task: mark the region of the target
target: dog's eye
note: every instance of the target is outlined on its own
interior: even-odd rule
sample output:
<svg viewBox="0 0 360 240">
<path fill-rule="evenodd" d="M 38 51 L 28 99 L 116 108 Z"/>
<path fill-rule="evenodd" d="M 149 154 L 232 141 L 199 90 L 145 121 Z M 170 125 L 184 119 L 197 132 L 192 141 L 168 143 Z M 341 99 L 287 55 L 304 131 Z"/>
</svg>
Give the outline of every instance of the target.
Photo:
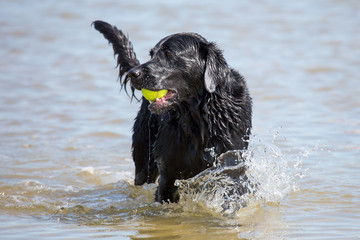
<svg viewBox="0 0 360 240">
<path fill-rule="evenodd" d="M 173 51 L 172 53 L 169 49 L 165 49 L 164 51 L 167 58 L 169 58 L 173 57 Z"/>
<path fill-rule="evenodd" d="M 173 52 L 170 50 L 168 46 L 163 45 L 162 44 L 161 49 L 164 53 L 167 58 L 171 58 L 173 56 Z"/>
</svg>

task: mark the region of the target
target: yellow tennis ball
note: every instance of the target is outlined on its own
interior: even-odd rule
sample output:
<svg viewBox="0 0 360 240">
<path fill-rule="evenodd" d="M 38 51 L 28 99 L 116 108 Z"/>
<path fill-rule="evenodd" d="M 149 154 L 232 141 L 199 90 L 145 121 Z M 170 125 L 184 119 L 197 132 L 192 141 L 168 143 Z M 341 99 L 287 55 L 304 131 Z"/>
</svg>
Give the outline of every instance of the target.
<svg viewBox="0 0 360 240">
<path fill-rule="evenodd" d="M 163 89 L 165 90 L 153 91 L 146 89 L 141 89 L 143 96 L 150 102 L 155 102 L 157 98 L 160 99 L 166 95 L 168 91 L 169 90 Z"/>
<path fill-rule="evenodd" d="M 168 92 L 168 90 L 164 89 L 163 90 L 159 90 L 157 93 L 157 98 L 160 99 L 165 96 Z"/>
</svg>

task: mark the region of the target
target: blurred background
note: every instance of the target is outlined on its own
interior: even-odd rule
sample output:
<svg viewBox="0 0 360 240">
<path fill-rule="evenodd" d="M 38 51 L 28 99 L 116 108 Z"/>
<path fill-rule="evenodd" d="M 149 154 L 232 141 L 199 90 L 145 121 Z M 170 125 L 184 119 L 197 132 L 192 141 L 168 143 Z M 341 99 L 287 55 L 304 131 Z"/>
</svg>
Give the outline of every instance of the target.
<svg viewBox="0 0 360 240">
<path fill-rule="evenodd" d="M 360 63 L 360 2 L 355 0 L 325 0 L 285 1 L 267 0 L 245 1 L 165 1 L 161 0 L 147 1 L 51 1 L 1 0 L 0 5 L 0 232 L 1 239 L 43 238 L 74 239 L 91 237 L 125 239 L 151 238 L 206 239 L 360 239 L 360 191 L 358 186 L 360 169 L 360 89 L 359 85 Z M 259 174 L 269 186 L 263 198 L 228 219 L 201 202 L 184 201 L 177 205 L 159 205 L 153 202 L 154 185 L 133 187 L 134 169 L 131 156 L 131 128 L 140 104 L 128 97 L 117 81 L 118 70 L 111 46 L 90 24 L 95 20 L 107 21 L 127 33 L 141 62 L 149 60 L 149 50 L 162 38 L 176 32 L 197 32 L 223 49 L 228 63 L 245 77 L 254 101 L 252 148 L 254 160 L 261 170 Z"/>
</svg>

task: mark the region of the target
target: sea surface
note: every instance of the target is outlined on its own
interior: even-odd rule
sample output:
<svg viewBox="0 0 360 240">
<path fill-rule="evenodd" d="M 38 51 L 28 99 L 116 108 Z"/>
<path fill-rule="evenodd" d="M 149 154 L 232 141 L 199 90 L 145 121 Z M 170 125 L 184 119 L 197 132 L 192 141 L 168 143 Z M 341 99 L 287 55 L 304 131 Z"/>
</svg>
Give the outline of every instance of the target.
<svg viewBox="0 0 360 240">
<path fill-rule="evenodd" d="M 161 1 L 109 1 L 1 0 L 0 5 L 0 239 L 263 239 L 360 239 L 360 0 L 315 0 L 293 1 L 267 0 L 245 1 Z M 90 24 L 99 19 L 115 25 L 129 35 L 139 59 L 142 63 L 149 59 L 149 49 L 165 36 L 178 32 L 197 32 L 223 49 L 226 61 L 246 78 L 253 100 L 253 128 L 249 150 L 242 153 L 249 167 L 247 175 L 259 184 L 253 195 L 223 199 L 229 190 L 237 187 L 237 183 L 227 180 L 220 170 L 213 170 L 206 176 L 177 182 L 181 189 L 182 195 L 179 204 L 154 204 L 155 185 L 133 186 L 134 168 L 131 153 L 131 135 L 133 120 L 139 108 L 139 102 L 131 100 L 120 87 L 116 65 L 111 46 Z M 232 207 L 223 210 L 224 200 Z"/>
</svg>

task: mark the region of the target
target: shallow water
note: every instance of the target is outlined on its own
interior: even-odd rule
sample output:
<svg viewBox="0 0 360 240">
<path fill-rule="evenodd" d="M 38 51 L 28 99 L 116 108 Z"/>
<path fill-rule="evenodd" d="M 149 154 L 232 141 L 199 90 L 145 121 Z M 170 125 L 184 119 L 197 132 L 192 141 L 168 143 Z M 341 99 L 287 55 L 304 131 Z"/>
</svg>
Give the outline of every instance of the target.
<svg viewBox="0 0 360 240">
<path fill-rule="evenodd" d="M 360 239 L 360 191 L 358 186 L 360 169 L 360 90 L 359 86 L 360 60 L 360 2 L 348 0 L 286 2 L 282 1 L 211 1 L 203 2 L 135 1 L 131 2 L 107 1 L 4 1 L 0 2 L 0 166 L 0 239 L 73 239 L 96 238 L 141 239 Z M 179 204 L 160 204 L 152 202 L 156 185 L 133 186 L 134 169 L 131 157 L 131 127 L 139 105 L 136 101 L 132 102 L 119 87 L 112 50 L 103 37 L 89 25 L 97 18 L 115 24 L 129 34 L 141 62 L 148 60 L 148 51 L 161 38 L 174 32 L 187 31 L 198 32 L 209 40 L 217 42 L 230 65 L 240 71 L 246 77 L 254 102 L 254 129 L 247 160 L 250 166 L 248 173 L 253 180 L 261 183 L 255 195 L 246 197 L 247 206 L 230 214 L 221 211 L 222 180 L 208 179 L 206 186 L 215 187 L 196 190 L 184 187 L 184 194 Z"/>
</svg>

